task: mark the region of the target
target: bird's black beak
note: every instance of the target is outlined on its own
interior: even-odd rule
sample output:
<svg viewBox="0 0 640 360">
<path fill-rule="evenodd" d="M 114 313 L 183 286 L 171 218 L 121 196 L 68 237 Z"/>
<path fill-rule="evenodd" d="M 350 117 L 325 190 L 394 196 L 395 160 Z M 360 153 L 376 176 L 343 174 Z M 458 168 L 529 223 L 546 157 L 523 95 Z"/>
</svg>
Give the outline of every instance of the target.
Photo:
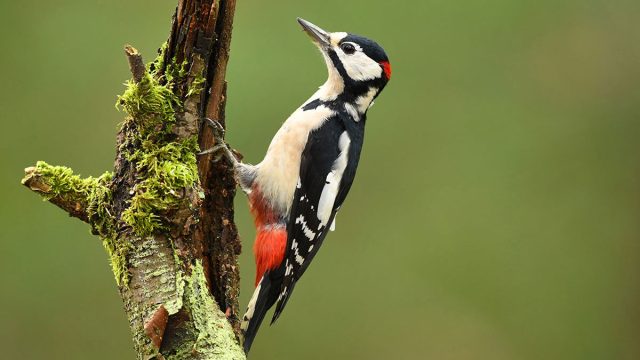
<svg viewBox="0 0 640 360">
<path fill-rule="evenodd" d="M 330 34 L 324 30 L 313 24 L 303 19 L 297 17 L 297 21 L 299 22 L 303 29 L 321 49 L 325 49 L 330 46 Z"/>
</svg>

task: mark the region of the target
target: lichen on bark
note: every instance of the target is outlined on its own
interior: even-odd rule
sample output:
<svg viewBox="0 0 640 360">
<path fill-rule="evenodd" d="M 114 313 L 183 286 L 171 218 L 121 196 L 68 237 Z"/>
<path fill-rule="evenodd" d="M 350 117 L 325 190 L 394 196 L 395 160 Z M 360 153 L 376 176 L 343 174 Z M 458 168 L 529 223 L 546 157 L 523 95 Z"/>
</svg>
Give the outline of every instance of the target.
<svg viewBox="0 0 640 360">
<path fill-rule="evenodd" d="M 237 341 L 229 322 L 223 313 L 217 310 L 217 306 L 212 298 L 207 295 L 207 282 L 202 263 L 198 260 L 193 267 L 191 273 L 185 280 L 185 288 L 184 307 L 194 314 L 189 331 L 194 333 L 195 343 L 184 342 L 175 350 L 175 354 L 169 354 L 168 359 L 173 358 L 179 359 L 190 358 L 193 354 L 194 349 L 204 349 L 196 358 L 211 359 L 226 359 L 230 360 L 241 359 L 245 357 L 244 353 L 237 345 Z"/>
</svg>

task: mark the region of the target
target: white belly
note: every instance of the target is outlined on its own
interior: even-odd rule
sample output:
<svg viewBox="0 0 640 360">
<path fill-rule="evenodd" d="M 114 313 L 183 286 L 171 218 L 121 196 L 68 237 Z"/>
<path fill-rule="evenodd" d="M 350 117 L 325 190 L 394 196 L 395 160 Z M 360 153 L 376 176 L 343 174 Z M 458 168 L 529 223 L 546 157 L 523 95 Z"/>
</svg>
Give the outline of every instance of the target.
<svg viewBox="0 0 640 360">
<path fill-rule="evenodd" d="M 264 197 L 269 200 L 274 208 L 282 214 L 289 214 L 299 176 L 301 156 L 307 141 L 309 133 L 320 126 L 324 121 L 335 113 L 322 105 L 313 110 L 304 111 L 300 108 L 287 119 L 274 137 L 262 162 L 257 165 L 257 174 L 256 181 Z"/>
</svg>

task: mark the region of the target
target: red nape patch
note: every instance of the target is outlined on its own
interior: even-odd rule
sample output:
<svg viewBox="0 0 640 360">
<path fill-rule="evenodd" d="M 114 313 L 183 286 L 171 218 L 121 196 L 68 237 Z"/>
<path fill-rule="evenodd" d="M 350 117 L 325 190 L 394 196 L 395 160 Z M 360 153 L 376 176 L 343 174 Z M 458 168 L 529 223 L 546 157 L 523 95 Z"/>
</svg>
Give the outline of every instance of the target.
<svg viewBox="0 0 640 360">
<path fill-rule="evenodd" d="M 257 286 L 264 273 L 268 270 L 276 269 L 282 262 L 284 258 L 287 241 L 287 232 L 285 227 L 269 227 L 267 228 L 259 228 L 254 246 L 254 252 L 256 264 L 256 281 L 255 286 Z"/>
<path fill-rule="evenodd" d="M 383 61 L 379 63 L 382 66 L 387 80 L 390 80 L 391 78 L 391 74 L 392 72 L 390 63 L 387 61 Z"/>
</svg>

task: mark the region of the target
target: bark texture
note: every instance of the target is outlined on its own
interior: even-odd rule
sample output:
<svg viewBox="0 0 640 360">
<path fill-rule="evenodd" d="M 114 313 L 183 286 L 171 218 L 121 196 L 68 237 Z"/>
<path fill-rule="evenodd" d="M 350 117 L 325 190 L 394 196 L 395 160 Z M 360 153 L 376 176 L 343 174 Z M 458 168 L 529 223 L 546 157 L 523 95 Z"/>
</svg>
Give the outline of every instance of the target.
<svg viewBox="0 0 640 360">
<path fill-rule="evenodd" d="M 232 170 L 224 161 L 212 163 L 209 155 L 197 157 L 198 150 L 213 147 L 220 139 L 202 120 L 207 117 L 225 124 L 224 109 L 226 98 L 225 72 L 228 59 L 235 0 L 180 0 L 173 18 L 171 33 L 155 61 L 145 66 L 141 56 L 135 48 L 126 45 L 125 52 L 133 75 L 117 104 L 128 113 L 118 133 L 114 170 L 96 178 L 80 178 L 68 168 L 40 163 L 26 169 L 23 184 L 75 217 L 89 223 L 93 233 L 100 236 L 107 251 L 130 324 L 134 346 L 139 359 L 245 359 L 239 343 L 238 301 L 239 275 L 237 260 L 241 248 L 233 217 L 233 199 L 235 195 L 235 182 Z"/>
</svg>

